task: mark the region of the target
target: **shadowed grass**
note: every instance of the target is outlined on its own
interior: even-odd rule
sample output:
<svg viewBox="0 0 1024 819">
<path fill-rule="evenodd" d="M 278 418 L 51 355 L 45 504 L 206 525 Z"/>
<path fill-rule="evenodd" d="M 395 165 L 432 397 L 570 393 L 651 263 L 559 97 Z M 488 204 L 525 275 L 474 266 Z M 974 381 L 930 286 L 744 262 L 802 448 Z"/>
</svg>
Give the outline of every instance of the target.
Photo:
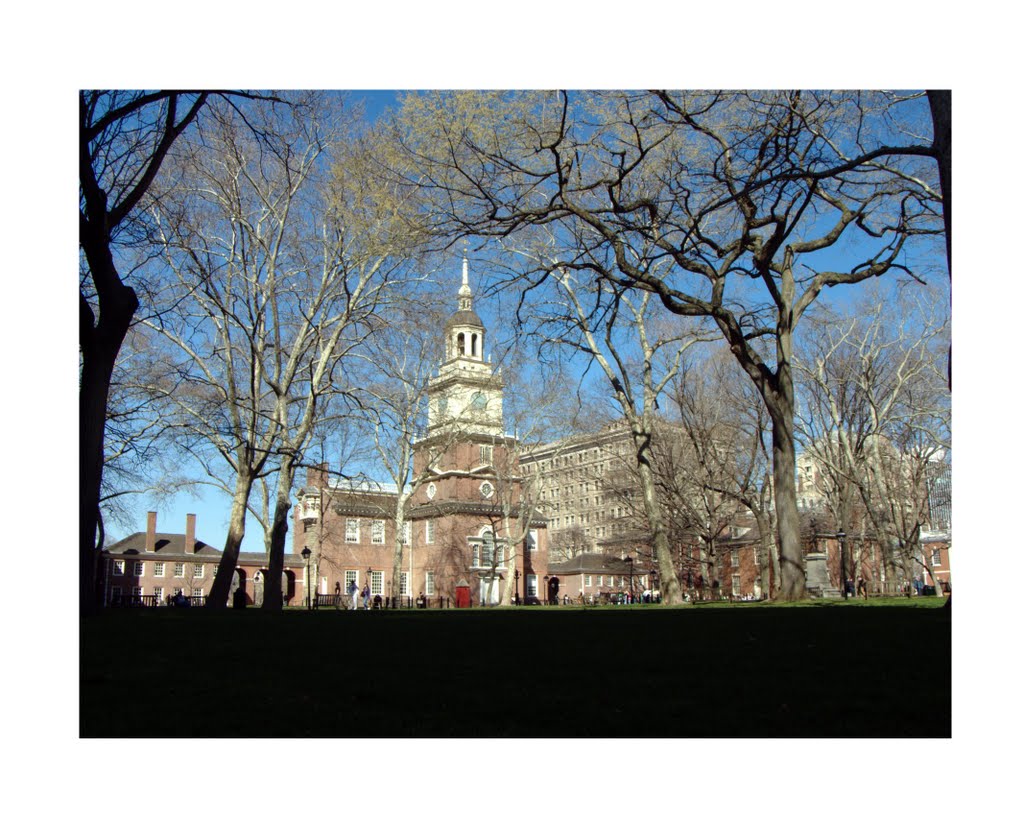
<svg viewBox="0 0 1024 819">
<path fill-rule="evenodd" d="M 667 607 L 539 608 L 483 610 L 353 612 L 152 610 L 109 611 L 81 625 L 81 735 L 87 737 L 134 736 L 217 737 L 428 737 L 569 736 L 573 737 L 950 736 L 951 726 L 950 612 L 939 601 L 917 599 L 878 602 Z"/>
</svg>

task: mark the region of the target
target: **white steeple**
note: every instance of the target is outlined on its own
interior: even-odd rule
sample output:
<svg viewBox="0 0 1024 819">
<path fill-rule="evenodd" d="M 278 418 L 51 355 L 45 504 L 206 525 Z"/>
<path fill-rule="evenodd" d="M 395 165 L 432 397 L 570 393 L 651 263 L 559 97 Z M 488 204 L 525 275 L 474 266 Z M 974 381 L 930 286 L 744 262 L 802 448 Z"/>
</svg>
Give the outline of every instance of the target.
<svg viewBox="0 0 1024 819">
<path fill-rule="evenodd" d="M 472 292 L 469 284 L 468 261 L 467 250 L 464 245 L 464 252 L 462 264 L 462 284 L 458 292 L 459 304 L 459 310 L 472 310 Z"/>
</svg>

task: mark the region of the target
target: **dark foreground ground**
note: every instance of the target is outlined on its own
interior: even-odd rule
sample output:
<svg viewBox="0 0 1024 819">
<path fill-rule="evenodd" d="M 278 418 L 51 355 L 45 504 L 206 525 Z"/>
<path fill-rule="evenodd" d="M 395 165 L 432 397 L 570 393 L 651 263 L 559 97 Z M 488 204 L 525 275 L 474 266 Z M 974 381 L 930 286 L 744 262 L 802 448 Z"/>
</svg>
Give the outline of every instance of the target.
<svg viewBox="0 0 1024 819">
<path fill-rule="evenodd" d="M 631 607 L 377 612 L 291 611 L 272 616 L 257 610 L 214 612 L 168 609 L 106 612 L 81 626 L 80 733 L 85 737 L 949 737 L 951 730 L 951 614 L 928 598 L 889 604 L 838 603 L 796 607 L 748 604 L 729 607 Z"/>
</svg>

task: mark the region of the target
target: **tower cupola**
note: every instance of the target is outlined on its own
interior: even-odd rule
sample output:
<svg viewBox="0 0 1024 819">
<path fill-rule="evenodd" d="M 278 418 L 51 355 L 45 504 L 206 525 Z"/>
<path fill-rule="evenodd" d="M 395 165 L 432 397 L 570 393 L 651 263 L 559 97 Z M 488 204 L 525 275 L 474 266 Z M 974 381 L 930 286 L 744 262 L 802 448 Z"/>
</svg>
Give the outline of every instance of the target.
<svg viewBox="0 0 1024 819">
<path fill-rule="evenodd" d="M 446 359 L 449 361 L 466 358 L 476 361 L 484 361 L 483 353 L 485 329 L 481 320 L 472 308 L 472 291 L 469 284 L 468 259 L 464 254 L 462 264 L 462 284 L 458 291 L 458 309 L 446 323 Z"/>
</svg>

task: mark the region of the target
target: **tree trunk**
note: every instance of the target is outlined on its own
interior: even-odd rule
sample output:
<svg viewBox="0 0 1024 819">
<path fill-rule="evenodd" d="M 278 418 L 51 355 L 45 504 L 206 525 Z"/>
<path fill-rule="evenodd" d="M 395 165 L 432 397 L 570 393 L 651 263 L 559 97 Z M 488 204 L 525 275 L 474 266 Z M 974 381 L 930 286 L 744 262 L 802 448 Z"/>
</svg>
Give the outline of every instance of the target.
<svg viewBox="0 0 1024 819">
<path fill-rule="evenodd" d="M 652 542 L 658 565 L 662 602 L 669 605 L 678 605 L 683 603 L 683 594 L 674 568 L 670 546 L 663 522 L 653 470 L 650 462 L 651 442 L 650 434 L 636 425 L 630 425 L 636 454 L 639 475 L 647 520 L 650 526 Z"/>
<path fill-rule="evenodd" d="M 138 305 L 136 291 L 120 282 L 106 239 L 104 225 L 95 229 L 91 223 L 84 223 L 79 241 L 92 274 L 101 309 L 98 321 L 84 297 L 80 295 L 80 322 L 79 331 L 81 363 L 79 417 L 79 491 L 80 613 L 87 616 L 99 607 L 97 580 L 98 561 L 97 535 L 104 455 L 104 437 L 109 386 L 115 362 Z"/>
<path fill-rule="evenodd" d="M 408 495 L 400 493 L 397 499 L 396 511 L 394 519 L 395 531 L 395 542 L 391 578 L 391 593 L 392 599 L 401 597 L 401 587 L 402 565 L 404 551 L 405 505 Z M 410 568 L 408 595 L 413 596 L 413 572 Z"/>
<path fill-rule="evenodd" d="M 791 338 L 787 332 L 780 332 L 779 357 L 774 389 L 764 390 L 765 403 L 772 419 L 773 480 L 776 508 L 780 569 L 779 599 L 789 601 L 803 599 L 806 595 L 806 580 L 800 535 L 800 521 L 796 495 L 796 465 L 794 435 L 794 390 L 788 351 Z"/>
<path fill-rule="evenodd" d="M 232 502 L 228 533 L 216 576 L 206 603 L 206 609 L 225 609 L 230 595 L 231 586 L 236 569 L 241 544 L 245 535 L 247 506 L 253 482 L 250 472 L 239 472 L 236 476 L 235 492 Z"/>
<path fill-rule="evenodd" d="M 283 606 L 283 598 L 282 577 L 284 569 L 284 558 L 289 519 L 292 508 L 291 495 L 295 470 L 295 461 L 293 455 L 285 454 L 281 458 L 268 559 L 268 576 L 265 580 L 263 610 L 280 611 Z"/>
</svg>

